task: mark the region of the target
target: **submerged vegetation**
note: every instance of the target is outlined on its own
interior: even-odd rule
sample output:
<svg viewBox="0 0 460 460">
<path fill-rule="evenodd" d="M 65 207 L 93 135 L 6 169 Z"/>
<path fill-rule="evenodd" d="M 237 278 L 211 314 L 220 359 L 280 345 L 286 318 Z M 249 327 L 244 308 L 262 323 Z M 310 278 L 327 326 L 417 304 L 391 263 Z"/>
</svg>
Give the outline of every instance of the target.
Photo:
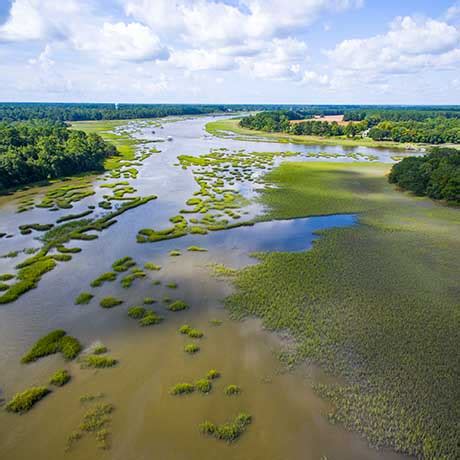
<svg viewBox="0 0 460 460">
<path fill-rule="evenodd" d="M 99 403 L 87 410 L 83 416 L 83 418 L 77 430 L 71 433 L 67 441 L 67 450 L 70 450 L 76 442 L 83 438 L 84 434 L 93 434 L 97 442 L 98 449 L 110 449 L 110 431 L 107 429 L 111 422 L 111 415 L 115 408 L 111 403 Z M 104 395 L 97 395 L 92 398 L 90 394 L 90 399 L 85 399 L 85 401 L 90 401 L 90 402 L 103 396 Z"/>
<path fill-rule="evenodd" d="M 66 359 L 69 360 L 76 358 L 82 349 L 81 345 L 76 338 L 66 335 L 65 330 L 55 330 L 38 340 L 32 347 L 21 359 L 21 363 L 29 363 L 37 360 L 42 357 L 61 352 Z"/>
<path fill-rule="evenodd" d="M 35 404 L 46 396 L 51 391 L 47 388 L 42 386 L 40 387 L 33 387 L 20 393 L 17 393 L 6 405 L 6 410 L 10 412 L 23 413 L 29 411 Z"/>
</svg>

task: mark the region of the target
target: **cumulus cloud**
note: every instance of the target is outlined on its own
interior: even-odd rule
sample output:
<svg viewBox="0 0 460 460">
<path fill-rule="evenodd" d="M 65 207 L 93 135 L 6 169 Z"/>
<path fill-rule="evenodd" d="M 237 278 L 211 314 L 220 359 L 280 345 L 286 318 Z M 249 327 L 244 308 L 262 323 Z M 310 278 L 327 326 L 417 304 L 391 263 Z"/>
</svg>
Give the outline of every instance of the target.
<svg viewBox="0 0 460 460">
<path fill-rule="evenodd" d="M 134 22 L 126 23 L 121 21 L 111 22 L 104 17 L 103 13 L 95 14 L 97 3 L 86 0 L 14 0 L 7 21 L 0 28 L 0 41 L 20 42 L 30 40 L 50 42 L 66 42 L 79 51 L 97 53 L 106 60 L 135 61 L 167 59 L 169 55 L 167 48 L 161 44 L 160 40 L 148 26 Z"/>
<path fill-rule="evenodd" d="M 74 40 L 76 46 L 79 50 L 90 51 L 94 51 L 100 53 L 103 58 L 109 60 L 114 60 L 139 62 L 149 60 L 163 60 L 169 58 L 169 51 L 161 43 L 159 38 L 152 32 L 150 28 L 138 23 L 132 23 L 126 24 L 122 22 L 112 23 L 105 22 L 100 30 L 94 31 L 92 36 L 77 34 Z"/>
<path fill-rule="evenodd" d="M 55 0 L 15 0 L 12 4 L 9 16 L 6 22 L 0 28 L 0 41 L 13 41 L 44 40 L 51 37 L 57 37 L 66 35 L 67 26 L 64 17 L 71 17 L 78 13 L 79 10 L 78 3 L 74 0 L 59 1 Z"/>
<path fill-rule="evenodd" d="M 156 30 L 166 33 L 173 31 L 189 43 L 201 44 L 213 42 L 220 45 L 233 45 L 253 39 L 269 39 L 284 33 L 289 35 L 296 28 L 305 28 L 312 24 L 322 13 L 331 12 L 338 12 L 348 9 L 362 6 L 363 0 L 290 0 L 288 4 L 283 0 L 240 0 L 237 6 L 219 1 L 193 0 L 124 0 L 126 14 L 133 17 L 139 21 L 149 25 Z"/>
<path fill-rule="evenodd" d="M 460 31 L 455 27 L 445 22 L 432 19 L 416 19 L 407 16 L 396 18 L 390 25 L 388 32 L 382 35 L 378 35 L 365 39 L 354 39 L 342 41 L 333 50 L 326 52 L 333 64 L 341 69 L 352 70 L 356 72 L 369 72 L 393 74 L 400 74 L 409 73 L 429 68 L 446 68 L 458 62 L 458 56 L 460 48 Z"/>
</svg>

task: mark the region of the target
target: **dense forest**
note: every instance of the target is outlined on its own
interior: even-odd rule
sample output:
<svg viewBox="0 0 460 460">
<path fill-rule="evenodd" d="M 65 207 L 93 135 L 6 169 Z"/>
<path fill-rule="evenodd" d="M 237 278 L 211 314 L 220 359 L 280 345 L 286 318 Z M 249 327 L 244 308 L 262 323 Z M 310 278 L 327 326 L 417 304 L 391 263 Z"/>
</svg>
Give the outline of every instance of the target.
<svg viewBox="0 0 460 460">
<path fill-rule="evenodd" d="M 428 109 L 380 109 L 368 110 L 341 110 L 345 121 L 351 122 L 343 126 L 333 121 L 306 120 L 302 122 L 290 123 L 294 120 L 301 120 L 306 118 L 305 112 L 286 110 L 278 111 L 265 111 L 243 118 L 240 123 L 241 127 L 270 132 L 281 132 L 298 135 L 339 136 L 346 136 L 350 137 L 365 136 L 377 141 L 385 140 L 399 142 L 407 142 L 437 144 L 450 143 L 460 143 L 460 111 L 454 108 L 440 110 Z"/>
<path fill-rule="evenodd" d="M 59 121 L 109 120 L 144 118 L 153 118 L 169 116 L 199 115 L 246 111 L 287 110 L 287 106 L 277 105 L 240 105 L 193 105 L 171 104 L 91 104 L 65 103 L 0 103 L 0 120 L 14 121 L 36 119 L 47 119 Z M 292 106 L 300 118 L 316 115 L 333 115 L 343 113 L 344 106 Z M 352 108 L 358 109 L 359 105 Z"/>
<path fill-rule="evenodd" d="M 11 122 L 0 123 L 0 190 L 32 182 L 74 174 L 87 171 L 99 170 L 103 169 L 103 162 L 106 157 L 116 154 L 116 149 L 96 134 L 86 134 L 82 131 L 70 130 L 63 122 L 43 121 Z"/>
<path fill-rule="evenodd" d="M 439 116 L 450 118 L 460 118 L 460 108 L 447 106 L 405 107 L 378 106 L 340 105 L 289 105 L 253 104 L 234 104 L 206 105 L 192 104 L 188 105 L 180 104 L 125 104 L 91 103 L 0 103 L 0 120 L 17 121 L 35 119 L 47 119 L 59 121 L 78 121 L 87 120 L 151 118 L 170 116 L 216 114 L 225 112 L 254 111 L 281 111 L 294 119 L 303 119 L 314 116 L 338 115 L 345 114 L 345 119 L 357 121 L 374 120 L 373 126 L 384 120 L 401 121 L 414 120 L 418 121 Z M 386 114 L 383 118 L 379 118 L 382 114 Z"/>
<path fill-rule="evenodd" d="M 437 147 L 432 149 L 430 153 L 424 156 L 418 157 L 408 157 L 393 166 L 389 178 L 389 182 L 397 185 L 406 190 L 411 191 L 420 196 L 427 196 L 434 199 L 445 200 L 451 203 L 460 204 L 460 151 L 455 149 L 441 148 Z"/>
</svg>

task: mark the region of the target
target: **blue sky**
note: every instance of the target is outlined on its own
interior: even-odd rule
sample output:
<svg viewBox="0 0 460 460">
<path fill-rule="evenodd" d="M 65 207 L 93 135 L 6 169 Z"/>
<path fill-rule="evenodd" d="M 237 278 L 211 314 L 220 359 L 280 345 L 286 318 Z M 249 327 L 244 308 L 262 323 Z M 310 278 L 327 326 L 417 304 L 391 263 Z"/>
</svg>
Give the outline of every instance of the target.
<svg viewBox="0 0 460 460">
<path fill-rule="evenodd" d="M 460 104 L 460 1 L 430 0 L 250 0 L 0 0 L 0 101 L 53 101 L 179 103 L 291 103 Z"/>
</svg>

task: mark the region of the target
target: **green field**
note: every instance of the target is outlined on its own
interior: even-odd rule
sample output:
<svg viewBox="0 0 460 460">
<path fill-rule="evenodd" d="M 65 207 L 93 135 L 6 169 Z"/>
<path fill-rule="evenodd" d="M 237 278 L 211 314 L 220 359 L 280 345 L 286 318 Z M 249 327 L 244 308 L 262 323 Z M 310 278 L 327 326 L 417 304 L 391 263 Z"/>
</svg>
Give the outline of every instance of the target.
<svg viewBox="0 0 460 460">
<path fill-rule="evenodd" d="M 388 148 L 395 149 L 407 149 L 415 144 L 410 144 L 387 141 L 375 141 L 369 138 L 355 138 L 355 139 L 344 137 L 330 137 L 294 135 L 283 133 L 271 133 L 263 131 L 258 131 L 245 128 L 239 126 L 239 119 L 235 118 L 219 120 L 206 123 L 206 131 L 210 134 L 219 137 L 227 138 L 231 136 L 236 139 L 247 140 L 260 140 L 273 142 L 312 145 L 339 145 L 352 147 L 356 146 Z"/>
<path fill-rule="evenodd" d="M 233 316 L 239 318 L 249 315 L 260 317 L 268 329 L 288 331 L 295 340 L 295 351 L 284 358 L 291 363 L 306 359 L 314 361 L 338 378 L 342 385 L 317 386 L 318 392 L 333 402 L 330 419 L 362 433 L 374 446 L 385 446 L 423 458 L 460 458 L 458 438 L 460 426 L 460 286 L 457 279 L 460 269 L 460 211 L 397 191 L 386 181 L 387 165 L 377 164 L 304 162 L 283 164 L 265 177 L 267 184 L 277 186 L 262 192 L 261 200 L 270 207 L 265 219 L 292 218 L 304 216 L 356 212 L 360 215 L 360 226 L 326 231 L 309 252 L 260 254 L 260 264 L 239 271 L 235 279 L 236 292 L 226 302 Z"/>
<path fill-rule="evenodd" d="M 71 123 L 71 128 L 83 131 L 87 133 L 95 133 L 101 136 L 105 141 L 109 142 L 115 146 L 120 155 L 119 157 L 108 158 L 104 164 L 105 169 L 110 170 L 119 167 L 119 162 L 122 160 L 135 160 L 135 149 L 139 141 L 131 137 L 127 134 L 115 134 L 113 130 L 133 120 L 102 120 L 100 121 L 89 121 L 75 122 Z"/>
</svg>

